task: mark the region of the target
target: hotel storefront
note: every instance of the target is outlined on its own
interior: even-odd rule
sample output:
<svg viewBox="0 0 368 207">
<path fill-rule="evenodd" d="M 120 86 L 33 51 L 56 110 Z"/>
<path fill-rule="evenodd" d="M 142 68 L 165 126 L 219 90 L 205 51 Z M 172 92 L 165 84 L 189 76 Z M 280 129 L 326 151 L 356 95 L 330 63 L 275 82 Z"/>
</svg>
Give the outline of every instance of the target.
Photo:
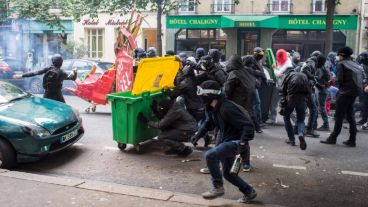
<svg viewBox="0 0 368 207">
<path fill-rule="evenodd" d="M 276 50 L 282 48 L 290 51 L 292 50 L 301 52 L 303 58 L 308 57 L 311 52 L 315 50 L 323 50 L 325 42 L 325 15 L 290 15 L 268 16 L 247 16 L 243 15 L 231 16 L 210 16 L 167 16 L 167 48 L 173 48 L 177 52 L 186 51 L 187 53 L 194 52 L 196 48 L 203 47 L 207 50 L 213 48 L 217 48 L 223 51 L 227 58 L 232 54 L 236 53 L 242 55 L 251 54 L 254 47 L 259 46 Z M 353 49 L 357 48 L 357 35 L 358 19 L 356 15 L 341 15 L 334 18 L 334 36 L 333 49 L 336 50 L 341 46 L 350 45 Z"/>
</svg>

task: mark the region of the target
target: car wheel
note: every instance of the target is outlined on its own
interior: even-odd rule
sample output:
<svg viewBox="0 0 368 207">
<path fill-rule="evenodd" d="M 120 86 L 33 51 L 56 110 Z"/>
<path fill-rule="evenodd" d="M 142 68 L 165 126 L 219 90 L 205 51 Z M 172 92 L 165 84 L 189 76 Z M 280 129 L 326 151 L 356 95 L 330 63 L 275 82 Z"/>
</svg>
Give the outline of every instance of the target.
<svg viewBox="0 0 368 207">
<path fill-rule="evenodd" d="M 38 94 L 39 94 L 43 93 L 43 89 L 42 82 L 40 79 L 33 79 L 30 84 L 29 88 L 31 93 Z"/>
<path fill-rule="evenodd" d="M 0 168 L 10 169 L 14 168 L 17 164 L 17 161 L 16 154 L 12 146 L 7 142 L 1 139 L 0 140 Z"/>
</svg>

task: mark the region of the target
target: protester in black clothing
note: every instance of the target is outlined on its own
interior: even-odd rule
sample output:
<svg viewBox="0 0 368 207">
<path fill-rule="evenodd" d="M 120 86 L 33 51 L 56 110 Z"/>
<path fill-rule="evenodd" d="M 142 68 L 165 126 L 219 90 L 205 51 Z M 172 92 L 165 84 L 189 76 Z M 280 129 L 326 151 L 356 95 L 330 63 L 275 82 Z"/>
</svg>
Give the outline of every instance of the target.
<svg viewBox="0 0 368 207">
<path fill-rule="evenodd" d="M 360 107 L 362 114 L 361 120 L 357 122 L 358 125 L 362 125 L 368 122 L 368 93 L 364 92 L 363 92 L 360 97 L 359 100 L 361 104 L 361 107 Z M 368 85 L 368 53 L 366 50 L 359 55 L 359 61 L 363 68 L 364 72 L 364 83 L 363 81 L 364 86 Z"/>
<path fill-rule="evenodd" d="M 205 52 L 204 48 L 197 48 L 195 54 L 195 58 L 197 63 L 198 62 L 200 61 L 202 57 L 206 55 Z"/>
<path fill-rule="evenodd" d="M 316 75 L 316 83 L 317 93 L 318 105 L 319 113 L 320 113 L 323 120 L 323 125 L 316 130 L 323 131 L 329 131 L 329 124 L 328 117 L 326 109 L 326 101 L 328 90 L 330 78 L 330 71 L 325 67 L 326 57 L 323 55 L 319 55 L 318 54 L 317 59 L 316 69 L 317 67 Z"/>
<path fill-rule="evenodd" d="M 301 57 L 299 52 L 294 51 L 291 55 L 292 59 L 293 68 L 295 68 L 301 66 L 300 59 L 301 61 Z"/>
<path fill-rule="evenodd" d="M 266 125 L 263 123 L 262 116 L 261 103 L 260 94 L 259 90 L 260 90 L 262 84 L 266 84 L 267 83 L 267 79 L 262 65 L 262 61 L 264 56 L 264 52 L 263 48 L 259 47 L 255 47 L 253 51 L 254 51 L 253 55 L 256 61 L 253 66 L 254 67 L 251 68 L 255 70 L 256 82 L 256 91 L 254 99 L 254 109 L 255 115 L 259 124 L 263 126 Z"/>
<path fill-rule="evenodd" d="M 63 58 L 58 54 L 57 54 L 52 57 L 52 65 L 49 67 L 36 71 L 32 71 L 27 73 L 16 75 L 15 74 L 13 78 L 17 79 L 21 78 L 30 77 L 38 75 L 44 74 L 43 81 L 43 87 L 45 90 L 44 96 L 42 97 L 65 103 L 65 100 L 63 96 L 61 91 L 62 89 L 62 85 L 64 80 L 75 80 L 77 77 L 77 71 L 73 69 L 72 73 L 68 74 L 64 72 L 61 68 L 63 62 Z"/>
<path fill-rule="evenodd" d="M 196 135 L 192 137 L 192 142 L 195 143 L 197 139 L 213 128 L 218 127 L 220 131 L 220 136 L 217 145 L 213 148 L 206 152 L 205 156 L 207 165 L 209 169 L 212 179 L 213 188 L 209 191 L 202 194 L 203 198 L 208 199 L 212 199 L 220 196 L 224 194 L 223 180 L 222 176 L 232 184 L 238 187 L 243 194 L 243 197 L 239 201 L 244 203 L 254 199 L 257 195 L 254 189 L 236 174 L 230 174 L 230 170 L 237 153 L 243 154 L 242 153 L 247 150 L 247 142 L 253 139 L 254 135 L 254 127 L 248 114 L 244 108 L 230 101 L 221 95 L 221 86 L 215 81 L 210 80 L 202 83 L 198 88 L 198 93 L 206 107 L 206 119 L 201 125 Z M 222 166 L 222 172 L 220 169 L 220 162 Z"/>
<path fill-rule="evenodd" d="M 353 54 L 353 50 L 349 47 L 344 47 L 338 50 L 337 56 L 339 60 L 337 64 L 337 71 L 336 82 L 338 86 L 339 90 L 337 96 L 336 104 L 335 123 L 333 131 L 327 139 L 320 142 L 326 144 L 336 144 L 337 137 L 340 134 L 343 123 L 345 116 L 349 124 L 349 129 L 350 135 L 348 140 L 342 143 L 348 146 L 352 147 L 356 147 L 356 137 L 357 131 L 353 108 L 356 97 L 361 93 L 363 87 L 362 83 L 363 75 L 363 71 L 362 67 L 352 60 L 351 55 Z"/>
<path fill-rule="evenodd" d="M 300 149 L 305 150 L 307 146 L 305 140 L 304 135 L 304 131 L 305 123 L 304 125 L 305 113 L 305 98 L 310 94 L 311 90 L 308 84 L 309 83 L 308 79 L 304 73 L 300 72 L 295 72 L 292 70 L 287 72 L 286 76 L 282 84 L 282 96 L 283 98 L 281 102 L 282 103 L 285 127 L 288 135 L 288 140 L 286 140 L 286 143 L 292 145 L 290 146 L 295 146 L 295 142 L 294 131 L 293 127 L 291 123 L 290 117 L 294 110 L 296 110 L 298 135 L 300 143 Z"/>
<path fill-rule="evenodd" d="M 208 80 L 213 80 L 217 82 L 218 82 L 222 87 L 225 82 L 227 78 L 227 74 L 226 73 L 219 65 L 220 64 L 216 64 L 210 56 L 203 56 L 200 61 L 199 64 L 199 69 L 203 71 L 204 71 L 204 73 L 197 76 L 197 78 L 200 82 L 200 83 L 205 81 Z"/>
<path fill-rule="evenodd" d="M 252 99 L 255 89 L 255 78 L 251 72 L 249 68 L 244 68 L 241 57 L 237 55 L 232 55 L 226 67 L 226 70 L 228 74 L 228 78 L 224 86 L 224 91 L 227 98 L 232 101 L 241 106 L 247 110 L 251 116 L 254 124 L 257 125 L 254 115 L 253 108 L 253 103 Z M 242 161 L 243 171 L 250 171 L 251 167 L 250 162 L 250 150 L 247 150 L 245 154 L 242 154 L 243 162 Z M 259 124 L 257 127 L 259 128 Z"/>
<path fill-rule="evenodd" d="M 138 120 L 149 127 L 158 129 L 162 130 L 157 139 L 163 142 L 170 148 L 164 153 L 169 155 L 176 154 L 185 157 L 192 153 L 192 149 L 189 147 L 184 145 L 183 142 L 188 142 L 197 130 L 197 124 L 195 120 L 185 109 L 182 105 L 172 100 L 165 99 L 160 101 L 158 105 L 159 109 L 158 110 L 154 103 L 152 107 L 153 111 L 159 120 L 158 122 L 150 121 L 146 118 L 142 112 L 138 113 Z"/>
</svg>

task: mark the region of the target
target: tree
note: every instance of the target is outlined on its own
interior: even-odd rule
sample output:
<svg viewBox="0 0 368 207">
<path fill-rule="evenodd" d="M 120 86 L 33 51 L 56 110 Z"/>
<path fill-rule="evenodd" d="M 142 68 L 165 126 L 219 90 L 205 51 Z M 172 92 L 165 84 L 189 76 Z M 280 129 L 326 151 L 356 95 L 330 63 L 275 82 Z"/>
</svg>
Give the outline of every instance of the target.
<svg viewBox="0 0 368 207">
<path fill-rule="evenodd" d="M 327 54 L 332 51 L 333 41 L 333 22 L 336 5 L 340 4 L 340 0 L 326 0 L 327 7 L 326 22 L 326 39 L 324 51 L 326 55 Z"/>
<path fill-rule="evenodd" d="M 0 0 L 0 24 L 7 20 L 7 19 L 9 15 L 9 1 L 7 0 Z"/>
</svg>

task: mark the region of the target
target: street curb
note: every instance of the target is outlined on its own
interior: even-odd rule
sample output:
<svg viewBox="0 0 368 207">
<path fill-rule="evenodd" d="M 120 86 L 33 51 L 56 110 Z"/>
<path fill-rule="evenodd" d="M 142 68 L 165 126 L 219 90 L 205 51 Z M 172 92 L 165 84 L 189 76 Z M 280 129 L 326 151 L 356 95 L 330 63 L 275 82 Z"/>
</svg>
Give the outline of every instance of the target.
<svg viewBox="0 0 368 207">
<path fill-rule="evenodd" d="M 213 206 L 236 206 L 245 205 L 240 204 L 233 200 L 226 199 L 220 198 L 213 200 L 206 200 L 198 195 L 181 193 L 168 191 L 142 187 L 130 186 L 120 184 L 105 182 L 95 181 L 75 178 L 65 177 L 58 177 L 47 175 L 42 175 L 24 172 L 12 171 L 0 170 L 0 176 L 18 179 L 38 182 L 58 185 L 62 186 L 73 187 L 81 189 L 90 190 L 123 195 L 145 198 L 164 201 L 169 202 L 173 202 L 196 205 Z"/>
</svg>

